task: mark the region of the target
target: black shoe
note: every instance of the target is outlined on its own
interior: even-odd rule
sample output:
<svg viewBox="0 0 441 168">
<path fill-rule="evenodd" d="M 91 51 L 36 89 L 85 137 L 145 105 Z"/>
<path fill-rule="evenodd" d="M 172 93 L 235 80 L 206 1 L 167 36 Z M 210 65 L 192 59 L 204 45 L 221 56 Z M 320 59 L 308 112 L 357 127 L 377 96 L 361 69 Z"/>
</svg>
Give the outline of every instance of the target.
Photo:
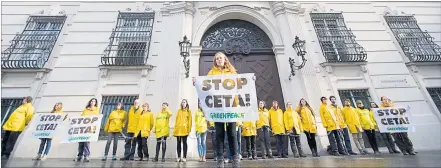
<svg viewBox="0 0 441 168">
<path fill-rule="evenodd" d="M 2 160 L 6 160 L 9 159 L 9 156 L 5 155 L 4 154 L 1 158 Z M 75 161 L 75 160 L 74 159 L 74 161 Z"/>
<path fill-rule="evenodd" d="M 294 158 L 299 158 L 300 156 L 298 154 L 294 154 Z"/>
<path fill-rule="evenodd" d="M 160 161 L 165 162 L 165 158 L 161 158 L 163 159 Z"/>
<path fill-rule="evenodd" d="M 125 161 L 129 160 L 129 159 L 122 157 L 124 158 L 120 158 L 120 161 Z"/>
<path fill-rule="evenodd" d="M 73 160 L 77 162 L 81 161 L 82 157 L 78 157 Z"/>
<path fill-rule="evenodd" d="M 273 155 L 269 155 L 269 157 L 267 158 L 273 159 L 275 157 Z"/>
<path fill-rule="evenodd" d="M 337 152 L 333 152 L 329 154 L 335 156 L 339 156 L 341 155 Z"/>
<path fill-rule="evenodd" d="M 408 155 L 410 154 L 406 152 L 408 151 L 402 151 L 402 154 L 404 155 Z"/>
<path fill-rule="evenodd" d="M 143 158 L 141 157 L 136 161 L 143 161 Z"/>
<path fill-rule="evenodd" d="M 145 157 L 144 160 L 145 161 L 149 161 L 149 157 Z"/>
<path fill-rule="evenodd" d="M 154 162 L 158 162 L 158 158 L 154 158 L 153 161 Z"/>
<path fill-rule="evenodd" d="M 134 161 L 135 159 L 134 158 L 130 158 L 129 160 Z"/>
<path fill-rule="evenodd" d="M 395 149 L 393 149 L 393 152 L 397 154 L 400 153 L 401 153 L 401 152 Z"/>
<path fill-rule="evenodd" d="M 290 158 L 286 155 L 282 155 L 282 158 Z"/>
<path fill-rule="evenodd" d="M 416 155 L 416 153 L 412 151 L 408 153 L 411 155 Z"/>
<path fill-rule="evenodd" d="M 375 153 L 373 154 L 381 154 L 381 152 L 377 150 L 373 152 Z"/>
<path fill-rule="evenodd" d="M 216 156 L 213 160 L 213 161 L 217 161 L 217 160 Z"/>
<path fill-rule="evenodd" d="M 352 151 L 351 151 L 347 153 L 351 154 L 349 155 L 357 155 L 359 154 Z"/>
<path fill-rule="evenodd" d="M 262 155 L 262 159 L 266 159 L 267 158 L 266 155 Z"/>
</svg>

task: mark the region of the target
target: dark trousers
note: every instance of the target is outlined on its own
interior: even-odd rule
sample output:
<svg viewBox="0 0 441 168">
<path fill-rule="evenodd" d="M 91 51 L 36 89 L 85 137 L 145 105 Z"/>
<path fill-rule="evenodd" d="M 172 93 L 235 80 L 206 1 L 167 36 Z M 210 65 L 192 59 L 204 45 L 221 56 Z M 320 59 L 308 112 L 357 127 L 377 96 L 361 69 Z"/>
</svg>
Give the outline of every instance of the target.
<svg viewBox="0 0 441 168">
<path fill-rule="evenodd" d="M 328 138 L 331 148 L 332 152 L 335 153 L 338 151 L 340 153 L 345 153 L 345 148 L 343 144 L 343 139 L 341 134 L 341 130 L 337 129 L 328 132 Z"/>
<path fill-rule="evenodd" d="M 134 157 L 135 152 L 136 148 L 136 140 L 134 136 L 134 133 L 127 133 L 127 137 L 125 141 L 126 142 L 124 148 L 125 146 L 124 158 L 127 159 L 133 159 Z"/>
<path fill-rule="evenodd" d="M 118 139 L 120 134 L 119 132 L 110 132 L 109 131 L 108 136 L 107 142 L 105 148 L 105 154 L 103 155 L 107 156 L 109 151 L 110 146 L 112 142 L 112 138 L 113 140 L 113 153 L 112 153 L 114 157 L 116 155 L 118 143 Z"/>
<path fill-rule="evenodd" d="M 345 149 L 346 147 L 347 152 L 353 153 L 353 152 L 350 139 L 350 135 L 351 135 L 348 128 L 343 128 L 345 129 L 342 129 L 343 138 L 345 143 L 344 143 L 345 145 Z"/>
<path fill-rule="evenodd" d="M 159 155 L 159 152 L 161 148 L 161 144 L 162 146 L 162 159 L 166 158 L 165 157 L 166 147 L 166 141 L 167 137 L 160 137 L 162 138 L 157 138 L 156 151 L 156 153 L 155 158 L 157 159 Z"/>
<path fill-rule="evenodd" d="M 293 129 L 293 133 L 288 135 L 290 143 L 290 146 L 293 154 L 296 155 L 297 155 L 297 151 L 298 153 L 303 155 L 303 152 L 301 147 L 300 134 L 297 134 L 295 129 Z M 288 153 L 288 149 L 286 148 L 285 147 L 286 152 L 284 153 Z"/>
<path fill-rule="evenodd" d="M 148 137 L 142 137 L 140 132 L 136 138 L 136 139 L 138 146 L 137 150 L 138 152 L 138 157 L 141 158 L 146 157 L 144 158 L 149 158 L 148 147 L 147 143 L 148 139 Z"/>
<path fill-rule="evenodd" d="M 317 146 L 315 137 L 315 133 L 311 133 L 304 131 L 306 132 L 304 132 L 307 138 L 307 141 L 309 146 L 311 150 L 312 151 L 317 150 Z"/>
<path fill-rule="evenodd" d="M 90 155 L 90 142 L 79 142 L 78 151 L 77 157 L 79 157 L 79 158 L 83 156 L 85 157 L 89 157 Z"/>
<path fill-rule="evenodd" d="M 374 151 L 378 151 L 378 146 L 376 140 L 375 131 L 374 129 L 372 130 L 364 130 L 364 131 L 366 134 L 368 138 L 370 145 Z"/>
<path fill-rule="evenodd" d="M 1 149 L 1 156 L 5 156 L 9 157 L 14 148 L 16 142 L 18 138 L 21 133 L 21 131 L 5 131 L 4 136 L 2 140 Z"/>
<path fill-rule="evenodd" d="M 391 134 L 389 133 L 380 133 L 381 136 L 387 147 L 390 153 L 391 152 L 397 151 L 395 145 L 395 143 L 393 139 Z"/>
<path fill-rule="evenodd" d="M 216 150 L 218 151 L 217 154 L 218 159 L 224 160 L 223 159 L 224 144 L 225 132 L 226 132 L 228 140 L 228 147 L 232 156 L 237 157 L 237 142 L 236 127 L 236 123 L 225 123 L 215 122 L 216 136 Z M 227 124 L 226 127 L 226 131 L 225 128 L 225 124 Z"/>
<path fill-rule="evenodd" d="M 284 155 L 284 148 L 283 150 L 284 146 L 283 148 L 284 142 L 283 144 L 284 135 L 275 135 L 276 140 L 276 144 L 278 155 L 279 157 Z"/>
<path fill-rule="evenodd" d="M 243 137 L 245 138 L 246 147 L 247 157 L 256 157 L 256 136 L 247 136 Z"/>
<path fill-rule="evenodd" d="M 414 152 L 413 144 L 412 143 L 408 136 L 408 133 L 406 132 L 402 132 L 404 133 L 393 133 L 392 136 L 394 137 L 395 141 L 396 144 L 401 151 L 401 152 L 408 153 Z"/>
<path fill-rule="evenodd" d="M 216 142 L 216 131 L 214 125 L 213 127 L 209 127 L 210 133 L 211 131 L 212 145 L 213 153 L 214 155 L 212 156 L 217 157 Z"/>
<path fill-rule="evenodd" d="M 268 156 L 272 156 L 271 143 L 270 137 L 269 128 L 268 126 L 264 126 L 261 128 L 257 129 L 259 141 L 260 141 L 262 153 L 262 156 L 266 156 L 268 153 Z"/>
<path fill-rule="evenodd" d="M 188 149 L 187 142 L 187 137 L 189 136 L 177 136 L 177 150 L 178 158 L 181 158 L 181 143 L 183 146 L 183 158 L 186 158 L 187 154 L 187 147 Z"/>
</svg>

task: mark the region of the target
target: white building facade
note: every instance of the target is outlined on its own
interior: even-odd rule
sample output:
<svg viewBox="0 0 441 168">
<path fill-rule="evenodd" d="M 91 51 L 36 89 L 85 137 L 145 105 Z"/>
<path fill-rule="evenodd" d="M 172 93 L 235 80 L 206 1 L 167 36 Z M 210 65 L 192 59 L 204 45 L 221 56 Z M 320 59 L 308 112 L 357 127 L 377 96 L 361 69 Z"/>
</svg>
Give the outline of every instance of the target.
<svg viewBox="0 0 441 168">
<path fill-rule="evenodd" d="M 267 101 L 278 100 L 280 105 L 290 101 L 296 106 L 301 98 L 307 99 L 319 117 L 320 97 L 335 95 L 339 101 L 347 97 L 354 102 L 359 99 L 367 104 L 372 101 L 378 104 L 381 96 L 388 96 L 397 105 L 410 106 L 415 130 L 409 134 L 416 150 L 441 149 L 441 12 L 441 2 L 318 2 L 304 1 L 282 2 L 115 2 L 2 2 L 2 71 L 1 75 L 2 123 L 21 102 L 23 96 L 33 96 L 36 113 L 50 112 L 56 102 L 62 102 L 64 112 L 78 116 L 91 98 L 97 98 L 101 112 L 106 117 L 119 101 L 124 102 L 126 110 L 137 97 L 144 103 L 148 103 L 156 115 L 162 103 L 167 101 L 175 115 L 182 99 L 187 99 L 194 114 L 197 107 L 197 95 L 192 83 L 192 77 L 206 74 L 211 66 L 214 53 L 220 51 L 226 52 L 230 60 L 241 73 L 255 73 L 258 99 Z M 31 137 L 31 130 L 22 133 L 15 147 L 14 157 L 35 157 L 40 141 Z M 77 151 L 77 144 L 61 144 L 60 139 L 54 138 L 49 158 L 73 158 Z M 301 65 L 302 59 L 292 46 L 296 37 L 306 42 L 304 46 L 306 63 L 299 71 L 289 63 L 290 58 L 295 60 L 294 66 Z M 91 157 L 103 156 L 106 138 L 103 132 L 101 140 L 91 143 Z M 181 58 L 179 42 L 186 35 L 192 44 L 188 58 Z M 188 157 L 198 158 L 194 129 L 189 137 Z M 319 124 L 318 141 L 323 151 L 329 143 L 325 131 L 318 116 Z M 167 157 L 176 158 L 176 138 L 168 139 Z M 156 142 L 153 133 L 148 142 L 150 157 L 154 156 Z M 122 157 L 125 142 L 121 139 L 118 146 L 118 155 Z M 310 153 L 306 138 L 302 137 L 305 152 Z M 174 123 L 174 115 L 170 122 L 172 128 Z M 190 64 L 183 65 L 188 59 Z"/>
</svg>

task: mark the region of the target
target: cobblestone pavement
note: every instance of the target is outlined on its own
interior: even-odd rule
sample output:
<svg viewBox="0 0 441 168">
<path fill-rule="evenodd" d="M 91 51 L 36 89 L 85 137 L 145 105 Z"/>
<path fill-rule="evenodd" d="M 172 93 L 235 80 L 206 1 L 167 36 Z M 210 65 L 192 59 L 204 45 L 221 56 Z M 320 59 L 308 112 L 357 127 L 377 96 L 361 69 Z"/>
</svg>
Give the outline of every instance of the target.
<svg viewBox="0 0 441 168">
<path fill-rule="evenodd" d="M 241 167 L 439 167 L 441 159 L 441 151 L 419 151 L 418 155 L 414 156 L 405 156 L 401 154 L 390 154 L 384 153 L 380 155 L 358 156 L 322 156 L 319 158 L 312 158 L 310 155 L 306 158 L 302 158 L 300 159 L 291 157 L 286 159 L 271 159 L 251 161 L 247 160 L 243 160 L 241 163 Z M 92 159 L 89 163 L 81 162 L 75 162 L 71 159 L 48 159 L 44 161 L 34 161 L 31 159 L 14 158 L 7 161 L 2 160 L 2 167 L 102 167 L 100 168 L 109 167 L 214 167 L 216 164 L 212 161 L 202 163 L 190 160 L 185 163 L 178 163 L 173 160 L 168 160 L 165 162 L 160 162 L 156 163 L 149 161 L 145 161 L 141 162 L 137 161 L 130 161 L 126 162 L 122 161 L 113 161 L 109 160 L 105 162 L 98 159 Z M 231 167 L 231 164 L 226 164 L 226 167 Z"/>
</svg>

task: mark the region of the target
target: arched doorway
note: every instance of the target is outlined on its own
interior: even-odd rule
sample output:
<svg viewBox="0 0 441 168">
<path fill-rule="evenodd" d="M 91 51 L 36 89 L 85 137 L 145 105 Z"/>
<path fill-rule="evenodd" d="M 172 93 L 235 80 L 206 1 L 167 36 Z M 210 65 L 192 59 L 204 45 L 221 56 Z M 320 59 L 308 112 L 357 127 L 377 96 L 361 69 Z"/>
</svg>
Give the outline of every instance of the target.
<svg viewBox="0 0 441 168">
<path fill-rule="evenodd" d="M 205 76 L 211 68 L 213 64 L 213 57 L 215 53 L 220 51 L 226 53 L 226 54 L 231 62 L 238 71 L 238 73 L 255 73 L 256 77 L 256 91 L 258 100 L 264 100 L 267 104 L 267 108 L 270 108 L 273 100 L 277 100 L 279 102 L 279 106 L 284 110 L 285 108 L 278 70 L 273 50 L 273 45 L 270 39 L 264 31 L 257 26 L 249 22 L 242 20 L 233 19 L 219 22 L 209 28 L 204 34 L 201 40 L 202 49 L 199 62 L 199 75 Z M 213 147 L 211 142 L 211 138 L 210 134 L 207 138 L 207 158 L 213 158 Z M 275 149 L 276 148 L 274 138 L 272 140 L 273 153 L 276 154 Z M 256 141 L 258 153 L 260 156 L 260 145 L 259 141 Z M 245 153 L 245 143 L 242 143 L 242 153 Z"/>
</svg>

